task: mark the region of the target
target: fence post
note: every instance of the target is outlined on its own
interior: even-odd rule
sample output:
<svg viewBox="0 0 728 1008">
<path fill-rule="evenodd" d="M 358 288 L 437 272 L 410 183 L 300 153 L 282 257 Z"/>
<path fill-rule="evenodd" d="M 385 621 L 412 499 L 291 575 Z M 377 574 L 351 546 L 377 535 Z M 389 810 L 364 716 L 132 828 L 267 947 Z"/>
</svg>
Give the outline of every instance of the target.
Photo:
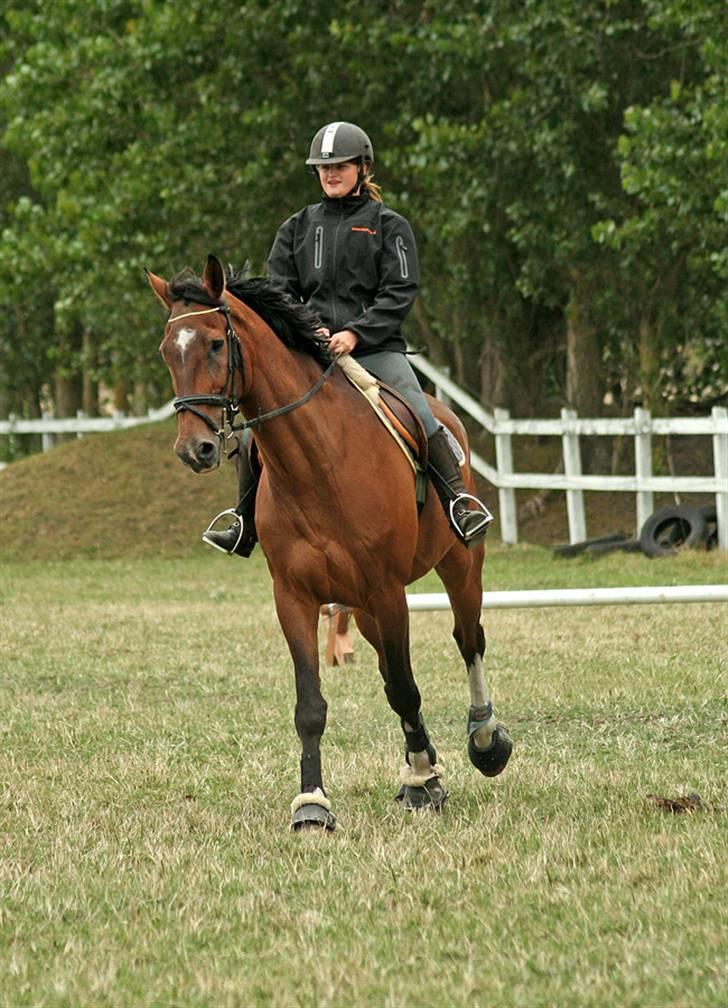
<svg viewBox="0 0 728 1008">
<path fill-rule="evenodd" d="M 716 432 L 713 437 L 714 473 L 722 489 L 716 493 L 716 505 L 718 541 L 720 550 L 728 550 L 728 433 Z M 712 410 L 712 417 L 716 424 L 728 421 L 728 408 L 715 406 Z"/>
<path fill-rule="evenodd" d="M 650 411 L 641 407 L 636 407 L 634 411 L 635 437 L 635 469 L 638 486 L 641 480 L 646 480 L 652 477 L 652 452 L 651 415 Z M 654 495 L 652 491 L 638 489 L 636 496 L 636 514 L 637 526 L 636 533 L 639 537 L 641 529 L 654 510 Z"/>
<path fill-rule="evenodd" d="M 77 419 L 85 419 L 87 415 L 83 410 L 80 409 L 76 411 L 76 415 Z M 77 433 L 77 439 L 82 439 L 85 435 L 83 432 L 79 431 Z"/>
<path fill-rule="evenodd" d="M 55 436 L 53 433 L 42 431 L 41 441 L 42 451 L 45 452 L 51 449 L 55 443 Z M 45 411 L 41 413 L 42 420 L 47 420 L 52 418 L 51 414 Z"/>
<path fill-rule="evenodd" d="M 518 541 L 517 514 L 515 491 L 512 487 L 503 487 L 498 484 L 499 517 L 502 542 L 514 546 Z M 494 408 L 494 416 L 496 427 L 495 434 L 496 466 L 499 477 L 513 475 L 513 462 L 511 436 L 509 432 L 498 432 L 499 423 L 510 420 L 510 414 L 508 410 L 500 408 Z"/>
<path fill-rule="evenodd" d="M 17 442 L 13 427 L 14 423 L 17 419 L 17 415 L 11 412 L 8 417 L 10 428 L 8 432 L 8 458 L 15 458 L 17 447 Z"/>
<path fill-rule="evenodd" d="M 576 411 L 562 407 L 561 417 L 564 428 L 562 436 L 562 445 L 564 464 L 564 471 L 567 478 L 573 476 L 581 476 L 582 472 L 579 437 L 578 433 L 569 429 L 571 421 L 575 421 L 577 417 Z M 583 497 L 583 491 L 579 489 L 566 490 L 567 511 L 570 543 L 580 542 L 586 540 L 586 527 Z"/>
</svg>

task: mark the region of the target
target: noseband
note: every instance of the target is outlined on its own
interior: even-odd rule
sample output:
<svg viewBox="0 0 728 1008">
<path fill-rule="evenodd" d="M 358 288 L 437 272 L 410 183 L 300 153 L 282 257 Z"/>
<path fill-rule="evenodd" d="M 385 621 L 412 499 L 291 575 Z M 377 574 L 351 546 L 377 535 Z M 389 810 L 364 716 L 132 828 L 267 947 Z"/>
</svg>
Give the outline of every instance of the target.
<svg viewBox="0 0 728 1008">
<path fill-rule="evenodd" d="M 322 386 L 331 374 L 337 362 L 337 358 L 333 358 L 316 383 L 300 398 L 289 404 L 261 414 L 249 420 L 244 420 L 235 425 L 235 417 L 239 412 L 240 398 L 235 395 L 235 384 L 236 372 L 240 372 L 242 389 L 244 386 L 244 366 L 243 351 L 239 338 L 233 329 L 229 306 L 224 303 L 207 309 L 184 313 L 169 319 L 167 324 L 188 317 L 220 312 L 225 316 L 227 355 L 227 374 L 225 384 L 219 394 L 179 396 L 173 400 L 173 406 L 177 414 L 187 410 L 202 420 L 221 441 L 224 437 L 226 425 L 230 430 L 229 437 L 238 432 L 259 426 L 265 421 L 292 411 L 307 402 Z M 211 418 L 196 407 L 201 405 L 218 406 L 223 410 L 223 420 L 222 425 L 219 429 Z"/>
</svg>

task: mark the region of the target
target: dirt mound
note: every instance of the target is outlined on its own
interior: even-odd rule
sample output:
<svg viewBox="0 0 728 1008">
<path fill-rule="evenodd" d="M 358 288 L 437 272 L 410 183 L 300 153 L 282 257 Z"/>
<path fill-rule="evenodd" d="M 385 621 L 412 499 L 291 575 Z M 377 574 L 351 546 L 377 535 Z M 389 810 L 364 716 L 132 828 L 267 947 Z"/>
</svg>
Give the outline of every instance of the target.
<svg viewBox="0 0 728 1008">
<path fill-rule="evenodd" d="M 106 556 L 185 555 L 193 549 L 206 549 L 199 539 L 207 521 L 219 511 L 236 503 L 234 469 L 231 463 L 206 477 L 195 475 L 181 464 L 173 452 L 176 423 L 175 419 L 108 434 L 91 435 L 56 446 L 51 450 L 14 463 L 0 472 L 0 559 L 59 559 L 81 554 Z"/>
<path fill-rule="evenodd" d="M 234 465 L 226 462 L 220 470 L 206 476 L 197 476 L 181 464 L 173 452 L 176 423 L 175 419 L 108 434 L 90 435 L 61 444 L 49 451 L 14 463 L 0 472 L 0 559 L 58 559 L 76 555 L 129 556 L 184 556 L 192 550 L 205 550 L 199 536 L 210 518 L 236 502 Z M 517 491 L 520 541 L 548 546 L 568 542 L 568 524 L 564 492 Z M 632 493 L 585 493 L 588 537 L 604 536 L 619 530 L 630 536 L 635 532 L 635 501 Z M 560 449 L 557 438 L 540 445 L 536 439 L 522 439 L 524 446 L 515 464 L 519 471 L 553 472 Z M 497 490 L 484 480 L 478 480 L 479 492 L 497 516 L 490 540 L 499 541 Z M 710 472 L 711 459 L 703 457 L 693 463 L 698 471 Z M 690 495 L 686 503 L 708 503 L 711 497 Z M 674 501 L 667 495 L 655 495 L 655 507 Z M 474 439 L 477 450 L 487 455 L 487 446 Z M 677 471 L 687 473 L 694 467 L 686 464 Z"/>
</svg>

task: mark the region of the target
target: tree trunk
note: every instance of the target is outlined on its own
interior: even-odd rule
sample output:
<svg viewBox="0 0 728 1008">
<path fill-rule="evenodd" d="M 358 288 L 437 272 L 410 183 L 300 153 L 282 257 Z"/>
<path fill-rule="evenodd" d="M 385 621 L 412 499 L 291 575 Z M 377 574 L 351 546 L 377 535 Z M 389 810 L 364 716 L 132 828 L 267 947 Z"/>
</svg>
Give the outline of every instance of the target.
<svg viewBox="0 0 728 1008">
<path fill-rule="evenodd" d="M 128 413 L 128 387 L 124 378 L 118 378 L 114 381 L 113 388 L 113 408 L 115 412 Z"/>
<path fill-rule="evenodd" d="M 577 411 L 580 416 L 595 417 L 600 415 L 602 406 L 602 382 L 601 351 L 597 331 L 590 318 L 588 306 L 576 285 L 571 291 L 566 313 L 567 360 L 566 393 L 568 405 Z"/>
<path fill-rule="evenodd" d="M 78 410 L 82 409 L 83 398 L 82 381 L 79 375 L 70 375 L 63 373 L 55 376 L 54 383 L 55 412 L 57 417 L 62 418 L 75 417 Z"/>
<path fill-rule="evenodd" d="M 479 360 L 480 368 L 480 397 L 482 401 L 489 409 L 499 408 L 511 408 L 511 404 L 508 394 L 509 363 L 505 357 L 499 339 L 487 330 Z"/>
<path fill-rule="evenodd" d="M 567 364 L 566 391 L 568 405 L 581 417 L 597 417 L 601 415 L 603 399 L 603 379 L 600 342 L 597 330 L 590 315 L 588 295 L 586 285 L 579 276 L 573 274 L 569 300 L 566 311 Z M 582 461 L 585 472 L 608 472 L 611 464 L 609 445 L 604 437 L 587 440 L 581 437 Z"/>
<path fill-rule="evenodd" d="M 98 382 L 94 376 L 96 361 L 96 352 L 91 334 L 85 329 L 83 340 L 83 357 L 84 361 L 83 380 L 83 410 L 89 416 L 99 416 L 99 391 Z"/>
<path fill-rule="evenodd" d="M 70 332 L 59 339 L 60 365 L 53 379 L 55 414 L 57 418 L 74 418 L 83 405 L 83 380 L 80 367 L 80 352 L 82 348 L 83 335 L 80 326 L 75 326 Z M 57 435 L 57 440 L 65 441 L 76 436 L 72 434 Z"/>
<path fill-rule="evenodd" d="M 411 317 L 417 331 L 416 341 L 425 347 L 429 357 L 436 366 L 450 365 L 444 342 L 433 326 L 428 312 L 422 297 L 418 296 L 415 300 Z"/>
<path fill-rule="evenodd" d="M 647 314 L 642 314 L 639 325 L 639 375 L 642 394 L 642 402 L 644 407 L 654 413 L 659 412 L 660 401 L 659 390 L 659 365 L 660 361 L 659 344 L 657 329 Z"/>
</svg>

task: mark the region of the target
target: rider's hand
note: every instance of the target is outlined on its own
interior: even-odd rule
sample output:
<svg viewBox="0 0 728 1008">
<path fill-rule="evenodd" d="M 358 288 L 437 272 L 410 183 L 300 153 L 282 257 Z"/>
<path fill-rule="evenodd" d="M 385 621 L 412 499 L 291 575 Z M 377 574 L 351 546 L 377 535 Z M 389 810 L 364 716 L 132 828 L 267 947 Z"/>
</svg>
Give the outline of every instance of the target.
<svg viewBox="0 0 728 1008">
<path fill-rule="evenodd" d="M 330 338 L 328 346 L 332 354 L 338 355 L 351 353 L 358 343 L 358 337 L 356 333 L 348 329 L 334 333 Z"/>
</svg>

